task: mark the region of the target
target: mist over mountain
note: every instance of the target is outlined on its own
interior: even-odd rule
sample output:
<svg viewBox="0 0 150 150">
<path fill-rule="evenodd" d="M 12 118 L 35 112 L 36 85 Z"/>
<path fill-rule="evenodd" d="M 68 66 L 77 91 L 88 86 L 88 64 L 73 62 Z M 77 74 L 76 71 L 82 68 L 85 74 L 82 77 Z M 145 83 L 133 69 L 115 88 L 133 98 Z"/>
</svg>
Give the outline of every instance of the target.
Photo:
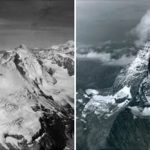
<svg viewBox="0 0 150 150">
<path fill-rule="evenodd" d="M 135 46 L 133 40 L 130 40 L 128 41 L 125 40 L 121 42 L 113 41 L 107 41 L 98 46 L 94 46 L 78 44 L 77 49 L 77 57 L 78 59 L 87 60 L 98 60 L 103 63 L 115 65 L 125 65 L 133 60 L 137 53 L 139 47 Z"/>
</svg>

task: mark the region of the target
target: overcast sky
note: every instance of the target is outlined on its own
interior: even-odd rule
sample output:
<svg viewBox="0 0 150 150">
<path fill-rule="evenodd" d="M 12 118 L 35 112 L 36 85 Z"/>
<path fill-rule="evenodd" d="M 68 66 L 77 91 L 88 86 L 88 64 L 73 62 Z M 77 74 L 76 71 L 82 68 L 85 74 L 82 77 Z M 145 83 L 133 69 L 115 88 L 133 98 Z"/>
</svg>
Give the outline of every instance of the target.
<svg viewBox="0 0 150 150">
<path fill-rule="evenodd" d="M 54 44 L 57 44 L 62 43 L 68 40 L 73 40 L 73 32 L 74 8 L 73 4 L 74 4 L 73 0 L 0 0 L 0 48 L 10 48 L 18 46 L 21 42 L 31 47 L 48 47 Z"/>
<path fill-rule="evenodd" d="M 77 41 L 83 44 L 87 44 L 98 45 L 102 42 L 110 40 L 116 40 L 114 41 L 124 40 L 128 39 L 131 35 L 130 36 L 130 31 L 139 23 L 142 17 L 150 7 L 150 1 L 148 0 L 77 0 Z"/>
</svg>

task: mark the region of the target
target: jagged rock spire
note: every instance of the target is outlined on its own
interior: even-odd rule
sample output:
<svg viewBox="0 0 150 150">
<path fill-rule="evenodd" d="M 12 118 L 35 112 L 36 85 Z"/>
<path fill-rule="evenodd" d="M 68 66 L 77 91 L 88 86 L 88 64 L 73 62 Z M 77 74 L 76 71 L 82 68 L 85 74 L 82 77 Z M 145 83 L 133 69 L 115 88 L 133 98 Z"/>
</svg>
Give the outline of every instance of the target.
<svg viewBox="0 0 150 150">
<path fill-rule="evenodd" d="M 20 44 L 19 48 L 26 49 L 26 46 L 24 44 Z"/>
</svg>

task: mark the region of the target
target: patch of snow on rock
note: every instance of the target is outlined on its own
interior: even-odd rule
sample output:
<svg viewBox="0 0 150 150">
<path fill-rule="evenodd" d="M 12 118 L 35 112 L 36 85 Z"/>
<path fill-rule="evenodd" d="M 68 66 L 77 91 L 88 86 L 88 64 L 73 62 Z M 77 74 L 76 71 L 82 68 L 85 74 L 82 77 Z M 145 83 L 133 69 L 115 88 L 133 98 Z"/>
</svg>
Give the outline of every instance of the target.
<svg viewBox="0 0 150 150">
<path fill-rule="evenodd" d="M 97 115 L 102 116 L 110 116 L 114 114 L 114 113 L 119 111 L 128 105 L 132 97 L 130 91 L 130 87 L 125 86 L 114 95 L 110 95 L 106 96 L 98 95 L 98 91 L 94 90 L 92 90 L 88 91 L 88 94 L 91 95 L 91 99 L 90 100 L 85 106 L 83 111 L 82 112 L 82 116 L 85 117 L 90 113 L 92 112 Z M 116 100 L 121 99 L 121 102 Z M 86 92 L 87 94 L 87 91 Z"/>
</svg>

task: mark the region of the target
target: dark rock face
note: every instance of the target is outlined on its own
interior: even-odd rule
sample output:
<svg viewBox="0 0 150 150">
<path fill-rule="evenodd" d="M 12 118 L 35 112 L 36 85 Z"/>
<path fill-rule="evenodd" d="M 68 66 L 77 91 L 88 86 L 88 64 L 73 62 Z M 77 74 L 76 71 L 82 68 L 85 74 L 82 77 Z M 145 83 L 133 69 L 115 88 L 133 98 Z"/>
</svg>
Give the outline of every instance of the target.
<svg viewBox="0 0 150 150">
<path fill-rule="evenodd" d="M 150 123 L 149 119 L 140 118 L 134 119 L 129 109 L 126 109 L 126 110 L 120 113 L 114 122 L 114 123 L 111 129 L 109 136 L 107 140 L 108 144 L 108 147 L 112 150 L 148 150 L 150 146 L 150 141 L 149 143 L 150 135 Z"/>
<path fill-rule="evenodd" d="M 64 118 L 59 117 L 56 113 L 52 114 L 48 114 L 50 113 L 49 110 L 48 110 L 43 107 L 42 108 L 43 112 L 44 110 L 44 114 L 42 118 L 40 118 L 41 128 L 42 126 L 41 130 L 31 139 L 34 141 L 39 137 L 42 136 L 42 137 L 38 144 L 39 150 L 62 150 L 66 147 L 68 138 L 70 137 L 72 138 L 73 136 L 74 126 L 73 115 L 70 119 L 72 113 L 72 116 L 73 114 L 72 108 L 70 106 L 68 107 L 72 110 L 68 112 L 66 110 L 69 108 L 64 109 L 64 115 L 67 114 Z"/>
<path fill-rule="evenodd" d="M 50 116 L 45 114 L 41 119 L 40 121 L 42 125 L 42 129 L 40 130 L 43 130 L 46 135 L 41 139 L 40 144 L 40 149 L 47 150 L 51 149 L 52 150 L 57 150 L 64 149 L 66 145 L 67 138 L 65 132 L 65 125 L 62 121 L 61 118 L 60 118 L 56 115 Z"/>
</svg>

